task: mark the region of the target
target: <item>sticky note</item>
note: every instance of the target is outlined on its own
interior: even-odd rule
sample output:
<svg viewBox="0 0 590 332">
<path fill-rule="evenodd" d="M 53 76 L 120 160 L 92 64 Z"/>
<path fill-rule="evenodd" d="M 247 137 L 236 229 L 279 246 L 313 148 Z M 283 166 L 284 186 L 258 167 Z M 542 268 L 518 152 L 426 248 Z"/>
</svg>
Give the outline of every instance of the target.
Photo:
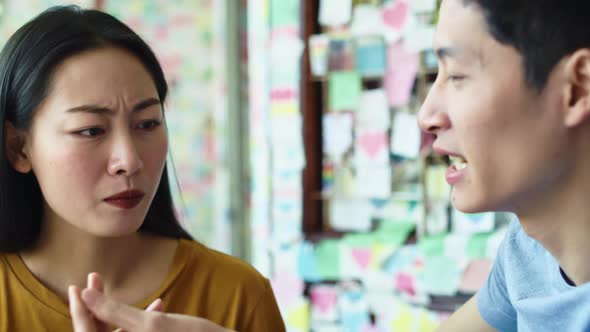
<svg viewBox="0 0 590 332">
<path fill-rule="evenodd" d="M 311 313 L 311 317 L 312 321 L 334 322 L 339 318 L 339 314 L 337 306 L 338 300 L 338 290 L 336 286 L 328 285 L 318 285 L 310 287 L 310 298 L 312 310 Z"/>
<path fill-rule="evenodd" d="M 328 36 L 324 34 L 320 34 L 316 35 L 309 36 L 309 49 L 311 72 L 313 76 L 325 76 L 328 71 L 328 65 L 330 40 Z"/>
<path fill-rule="evenodd" d="M 376 167 L 367 167 L 361 166 L 356 168 L 356 196 L 366 198 L 386 198 L 390 196 L 392 191 L 392 170 L 390 166 Z"/>
<path fill-rule="evenodd" d="M 292 26 L 296 26 L 299 24 L 300 20 L 299 21 L 300 16 L 299 1 L 295 0 L 270 0 L 270 8 L 271 18 L 270 16 L 271 27 L 275 28 L 277 27 Z"/>
<path fill-rule="evenodd" d="M 380 77 L 384 75 L 386 67 L 386 50 L 383 38 L 379 36 L 364 36 L 355 38 L 355 51 L 356 70 L 364 77 Z"/>
<path fill-rule="evenodd" d="M 453 232 L 464 234 L 484 233 L 493 231 L 495 223 L 495 214 L 491 212 L 468 214 L 461 212 L 453 208 L 452 221 L 452 228 Z"/>
<path fill-rule="evenodd" d="M 335 72 L 330 74 L 329 83 L 329 101 L 330 109 L 334 111 L 342 111 L 346 110 L 350 111 L 354 111 L 358 106 L 361 90 L 361 77 L 357 72 L 351 71 L 345 71 L 341 72 Z"/>
<path fill-rule="evenodd" d="M 419 64 L 419 53 L 408 51 L 404 48 L 404 43 L 399 42 L 389 46 L 388 52 L 388 67 L 385 78 L 385 86 L 388 96 L 388 100 L 391 107 L 401 107 L 405 106 L 409 103 L 413 86 L 418 72 Z"/>
<path fill-rule="evenodd" d="M 470 236 L 466 246 L 467 253 L 470 258 L 485 258 L 487 251 L 487 242 L 491 235 L 490 233 L 481 233 L 479 234 L 475 234 Z"/>
<path fill-rule="evenodd" d="M 402 111 L 397 111 L 394 115 L 391 139 L 391 149 L 393 154 L 406 158 L 414 159 L 418 157 L 420 148 L 421 138 L 421 134 L 416 115 Z"/>
<path fill-rule="evenodd" d="M 339 231 L 368 231 L 371 227 L 371 208 L 369 203 L 366 199 L 344 198 L 333 198 L 329 204 L 329 221 L 332 228 Z"/>
<path fill-rule="evenodd" d="M 318 271 L 321 277 L 325 280 L 330 280 L 339 279 L 340 275 L 340 265 L 339 244 L 337 240 L 322 240 L 317 246 L 315 250 L 315 254 L 317 258 L 317 263 Z"/>
<path fill-rule="evenodd" d="M 352 0 L 320 0 L 319 17 L 319 21 L 322 25 L 329 26 L 337 26 L 345 24 L 350 22 L 351 18 L 352 6 Z"/>
<path fill-rule="evenodd" d="M 322 278 L 319 270 L 317 257 L 316 256 L 314 247 L 310 242 L 305 242 L 301 245 L 297 263 L 299 274 L 304 280 L 312 282 L 318 281 Z"/>
<path fill-rule="evenodd" d="M 432 48 L 434 37 L 435 27 L 431 25 L 416 24 L 412 28 L 407 31 L 405 40 L 407 49 L 413 52 L 419 52 L 427 50 Z"/>
<path fill-rule="evenodd" d="M 324 151 L 335 163 L 341 163 L 344 154 L 352 147 L 353 139 L 353 117 L 351 113 L 328 113 L 323 115 L 323 119 L 322 123 L 323 127 L 323 135 Z"/>
<path fill-rule="evenodd" d="M 355 69 L 354 52 L 354 45 L 352 40 L 349 35 L 335 36 L 331 35 L 329 43 L 328 66 L 328 71 L 332 72 L 337 71 L 351 71 Z"/>
<path fill-rule="evenodd" d="M 456 294 L 460 283 L 461 271 L 455 261 L 445 256 L 430 256 L 425 258 L 424 284 L 430 294 L 451 296 Z"/>
<path fill-rule="evenodd" d="M 358 128 L 355 136 L 354 157 L 355 164 L 358 168 L 372 166 L 389 166 L 389 151 L 388 136 L 386 131 L 375 131 Z"/>
<path fill-rule="evenodd" d="M 412 16 L 410 14 L 410 8 L 406 0 L 400 0 L 396 1 L 390 2 L 384 6 L 382 12 L 382 19 L 384 34 L 389 44 L 390 43 L 398 42 L 403 35 L 407 28 L 410 24 Z"/>
<path fill-rule="evenodd" d="M 444 252 L 445 240 L 445 235 L 435 235 L 433 236 L 427 236 L 422 238 L 418 243 L 418 247 L 422 253 L 426 256 L 435 256 L 440 255 Z"/>
<path fill-rule="evenodd" d="M 377 5 L 363 3 L 355 5 L 353 12 L 352 22 L 350 26 L 351 33 L 356 36 L 381 35 L 383 34 L 383 26 L 381 18 L 381 10 Z"/>
<path fill-rule="evenodd" d="M 278 301 L 285 305 L 294 304 L 297 299 L 303 295 L 304 285 L 303 280 L 299 278 L 294 274 L 288 271 L 277 271 L 274 275 L 271 282 L 272 287 L 275 295 Z"/>
<path fill-rule="evenodd" d="M 388 105 L 386 93 L 384 89 L 375 89 L 363 91 L 361 95 L 358 109 L 356 115 L 356 122 L 355 127 L 370 130 L 380 130 L 384 131 L 389 128 L 391 120 L 390 110 Z"/>
</svg>

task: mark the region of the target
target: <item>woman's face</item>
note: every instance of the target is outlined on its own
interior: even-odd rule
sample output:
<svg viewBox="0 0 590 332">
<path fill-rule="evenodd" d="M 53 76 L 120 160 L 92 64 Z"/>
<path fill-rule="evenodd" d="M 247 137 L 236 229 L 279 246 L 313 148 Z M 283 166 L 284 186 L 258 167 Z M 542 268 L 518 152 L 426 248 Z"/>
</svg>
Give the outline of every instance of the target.
<svg viewBox="0 0 590 332">
<path fill-rule="evenodd" d="M 168 143 L 161 105 L 153 79 L 135 56 L 121 49 L 109 47 L 84 52 L 67 59 L 56 68 L 47 96 L 36 112 L 30 129 L 25 135 L 24 153 L 27 162 L 16 168 L 23 173 L 31 169 L 37 178 L 45 200 L 45 221 L 62 221 L 94 235 L 111 237 L 134 233 L 143 222 L 160 181 L 165 163 Z"/>
</svg>

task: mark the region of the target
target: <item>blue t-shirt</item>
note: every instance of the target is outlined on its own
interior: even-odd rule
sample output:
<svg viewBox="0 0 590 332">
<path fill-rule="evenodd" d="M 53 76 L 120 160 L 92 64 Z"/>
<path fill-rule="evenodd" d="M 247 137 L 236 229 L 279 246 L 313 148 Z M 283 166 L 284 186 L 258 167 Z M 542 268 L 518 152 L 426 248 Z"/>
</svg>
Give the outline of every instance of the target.
<svg viewBox="0 0 590 332">
<path fill-rule="evenodd" d="M 505 238 L 499 248 L 495 263 L 486 283 L 478 294 L 478 306 L 481 316 L 489 325 L 502 332 L 514 331 L 525 332 L 549 331 L 554 332 L 567 332 L 590 331 L 590 283 L 586 283 L 577 287 L 570 285 L 563 274 L 557 261 L 540 243 L 526 235 L 516 219 L 510 226 Z"/>
</svg>

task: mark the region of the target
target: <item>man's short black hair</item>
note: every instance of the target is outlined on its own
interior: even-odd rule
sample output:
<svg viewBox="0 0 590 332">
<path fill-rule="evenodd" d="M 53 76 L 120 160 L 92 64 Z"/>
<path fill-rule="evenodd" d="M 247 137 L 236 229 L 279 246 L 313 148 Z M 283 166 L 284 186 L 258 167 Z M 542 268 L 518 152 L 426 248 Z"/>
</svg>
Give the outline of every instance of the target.
<svg viewBox="0 0 590 332">
<path fill-rule="evenodd" d="M 534 88 L 540 91 L 545 87 L 549 76 L 556 64 L 565 56 L 574 52 L 579 49 L 590 47 L 590 1 L 577 0 L 462 0 L 464 5 L 477 5 L 483 12 L 488 29 L 492 36 L 501 43 L 515 47 L 522 56 L 524 72 L 527 82 Z"/>
</svg>

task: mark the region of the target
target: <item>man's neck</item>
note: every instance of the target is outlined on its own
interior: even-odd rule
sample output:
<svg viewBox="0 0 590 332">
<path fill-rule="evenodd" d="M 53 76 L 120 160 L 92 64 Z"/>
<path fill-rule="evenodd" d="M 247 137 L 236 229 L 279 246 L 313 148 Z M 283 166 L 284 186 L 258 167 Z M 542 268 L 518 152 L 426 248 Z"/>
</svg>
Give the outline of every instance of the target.
<svg viewBox="0 0 590 332">
<path fill-rule="evenodd" d="M 588 261 L 590 257 L 590 201 L 587 196 L 590 192 L 590 176 L 586 168 L 579 171 L 575 171 L 567 178 L 571 179 L 567 181 L 561 187 L 546 195 L 547 200 L 537 205 L 536 209 L 522 213 L 517 213 L 522 226 L 527 235 L 537 240 L 554 256 L 567 276 L 577 285 L 590 282 L 590 265 Z"/>
</svg>

